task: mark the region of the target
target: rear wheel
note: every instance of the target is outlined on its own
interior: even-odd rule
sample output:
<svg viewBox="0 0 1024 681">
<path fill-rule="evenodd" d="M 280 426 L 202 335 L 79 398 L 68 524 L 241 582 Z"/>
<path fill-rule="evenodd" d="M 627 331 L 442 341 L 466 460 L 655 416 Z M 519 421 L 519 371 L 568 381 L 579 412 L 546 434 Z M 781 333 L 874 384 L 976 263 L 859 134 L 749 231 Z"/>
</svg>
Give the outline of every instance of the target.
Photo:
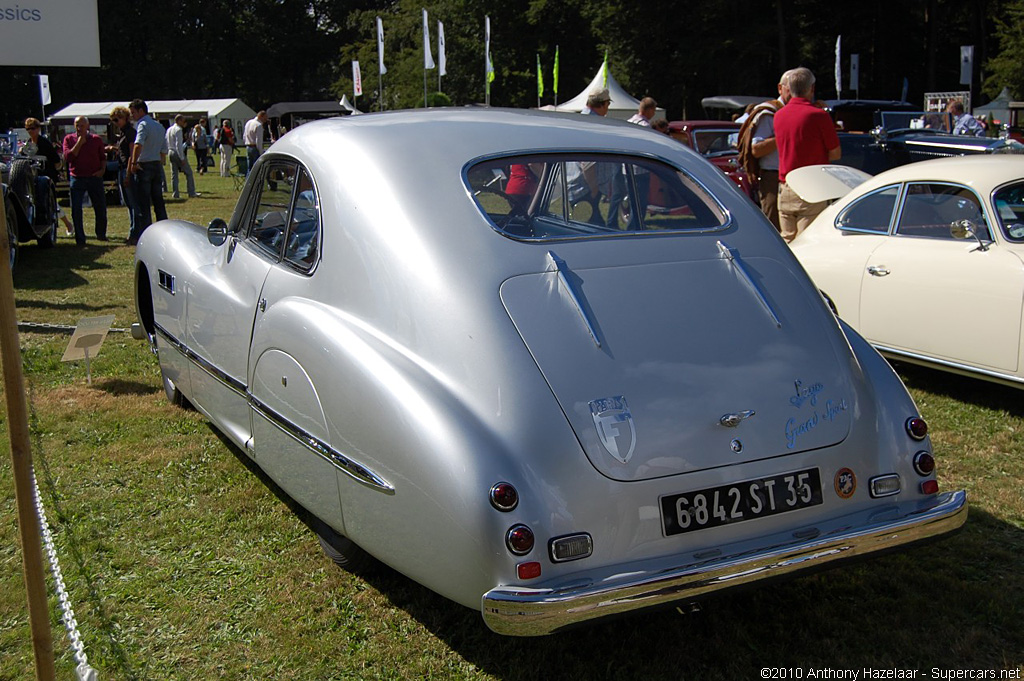
<svg viewBox="0 0 1024 681">
<path fill-rule="evenodd" d="M 11 271 L 13 271 L 17 260 L 18 248 L 18 230 L 17 226 L 18 216 L 13 204 L 9 198 L 5 202 L 5 208 L 9 246 L 9 264 Z"/>
<path fill-rule="evenodd" d="M 58 225 L 59 219 L 57 201 L 53 182 L 47 182 L 45 189 L 38 192 L 37 197 L 37 216 L 44 220 L 48 228 L 44 234 L 37 237 L 37 242 L 40 247 L 45 248 L 53 247 L 57 241 Z"/>
<path fill-rule="evenodd" d="M 332 560 L 335 564 L 347 571 L 356 573 L 363 572 L 375 565 L 375 559 L 348 538 L 337 533 L 321 521 L 316 521 L 314 528 L 318 537 L 322 549 L 326 556 Z"/>
</svg>

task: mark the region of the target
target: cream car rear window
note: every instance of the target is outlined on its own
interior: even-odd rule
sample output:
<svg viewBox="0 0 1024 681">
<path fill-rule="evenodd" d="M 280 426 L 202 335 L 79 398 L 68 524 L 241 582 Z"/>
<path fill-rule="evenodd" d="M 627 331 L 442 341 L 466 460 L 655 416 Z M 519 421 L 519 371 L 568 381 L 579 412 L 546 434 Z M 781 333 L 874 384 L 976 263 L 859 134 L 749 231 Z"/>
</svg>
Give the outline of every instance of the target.
<svg viewBox="0 0 1024 681">
<path fill-rule="evenodd" d="M 498 231 L 512 238 L 540 240 L 597 237 L 621 234 L 719 229 L 728 223 L 727 213 L 705 188 L 688 175 L 665 164 L 646 159 L 604 155 L 566 153 L 500 158 L 480 162 L 468 169 L 466 179 L 477 205 Z"/>
</svg>

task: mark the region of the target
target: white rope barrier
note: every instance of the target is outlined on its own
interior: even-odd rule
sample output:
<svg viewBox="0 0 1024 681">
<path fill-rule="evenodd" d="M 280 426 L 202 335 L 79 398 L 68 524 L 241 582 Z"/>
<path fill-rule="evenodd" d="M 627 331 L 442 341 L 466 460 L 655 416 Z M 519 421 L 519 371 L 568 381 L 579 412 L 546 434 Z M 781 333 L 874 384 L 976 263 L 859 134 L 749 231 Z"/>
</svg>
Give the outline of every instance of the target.
<svg viewBox="0 0 1024 681">
<path fill-rule="evenodd" d="M 62 617 L 74 654 L 74 658 L 77 663 L 76 672 L 79 681 L 97 681 L 98 677 L 96 670 L 89 666 L 68 592 L 65 586 L 51 532 L 47 520 L 38 485 L 33 470 L 32 477 L 35 504 L 43 543 L 43 550 L 50 564 L 54 580 L 56 593 L 59 600 L 62 613 Z"/>
</svg>

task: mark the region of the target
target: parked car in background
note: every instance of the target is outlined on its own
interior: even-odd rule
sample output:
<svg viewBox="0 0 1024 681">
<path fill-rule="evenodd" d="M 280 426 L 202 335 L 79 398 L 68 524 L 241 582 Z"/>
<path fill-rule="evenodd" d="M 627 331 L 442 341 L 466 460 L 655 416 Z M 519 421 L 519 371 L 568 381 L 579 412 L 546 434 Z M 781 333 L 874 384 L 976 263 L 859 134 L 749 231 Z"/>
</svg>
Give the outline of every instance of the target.
<svg viewBox="0 0 1024 681">
<path fill-rule="evenodd" d="M 43 172 L 45 165 L 45 157 L 21 153 L 0 155 L 0 173 L 8 236 L 8 255 L 10 267 L 14 269 L 20 244 L 32 241 L 45 248 L 52 247 L 57 241 L 58 210 L 54 184 Z M 34 153 L 35 149 L 33 144 L 27 151 Z"/>
<path fill-rule="evenodd" d="M 745 170 L 738 162 L 737 137 L 741 127 L 738 123 L 712 120 L 695 121 L 669 121 L 669 132 L 670 136 L 698 152 L 726 174 L 743 193 L 756 200 L 755 188 Z"/>
<path fill-rule="evenodd" d="M 252 169 L 229 223 L 216 218 L 207 229 L 178 219 L 153 224 L 142 235 L 136 253 L 136 336 L 151 342 L 169 400 L 194 405 L 296 501 L 318 518 L 317 531 L 328 554 L 344 566 L 379 560 L 453 601 L 477 610 L 494 632 L 537 636 L 608 615 L 702 598 L 718 591 L 820 568 L 947 534 L 965 522 L 965 492 L 940 491 L 926 425 L 900 380 L 868 343 L 835 315 L 757 207 L 733 191 L 729 179 L 677 142 L 640 127 L 585 116 L 508 110 L 430 109 L 315 121 L 296 128 L 272 145 Z M 618 177 L 628 187 L 621 216 L 590 192 Z"/>
<path fill-rule="evenodd" d="M 940 159 L 902 166 L 866 180 L 825 210 L 792 244 L 792 250 L 821 289 L 834 301 L 840 315 L 886 356 L 1024 388 L 1024 317 L 1024 156 L 1000 155 Z M 820 188 L 831 173 L 829 165 L 797 170 L 788 183 L 800 194 Z"/>
<path fill-rule="evenodd" d="M 886 111 L 880 113 L 882 123 L 867 134 L 839 134 L 843 154 L 838 163 L 863 170 L 873 175 L 898 166 L 913 162 L 951 156 L 1003 154 L 1024 154 L 1024 144 L 1009 138 L 977 137 L 951 134 L 952 126 L 951 114 L 943 112 L 926 112 Z"/>
</svg>

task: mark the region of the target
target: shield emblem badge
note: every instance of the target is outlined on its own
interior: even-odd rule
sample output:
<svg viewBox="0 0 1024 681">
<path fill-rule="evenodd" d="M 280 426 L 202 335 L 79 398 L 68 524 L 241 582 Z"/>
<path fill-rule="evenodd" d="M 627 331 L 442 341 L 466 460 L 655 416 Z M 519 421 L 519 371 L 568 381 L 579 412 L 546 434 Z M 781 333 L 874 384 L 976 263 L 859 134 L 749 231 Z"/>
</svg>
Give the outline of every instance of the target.
<svg viewBox="0 0 1024 681">
<path fill-rule="evenodd" d="M 629 461 L 633 454 L 636 442 L 636 433 L 634 423 L 626 401 L 623 395 L 592 400 L 589 405 L 599 439 L 602 445 L 609 454 L 621 463 L 625 464 Z"/>
</svg>

